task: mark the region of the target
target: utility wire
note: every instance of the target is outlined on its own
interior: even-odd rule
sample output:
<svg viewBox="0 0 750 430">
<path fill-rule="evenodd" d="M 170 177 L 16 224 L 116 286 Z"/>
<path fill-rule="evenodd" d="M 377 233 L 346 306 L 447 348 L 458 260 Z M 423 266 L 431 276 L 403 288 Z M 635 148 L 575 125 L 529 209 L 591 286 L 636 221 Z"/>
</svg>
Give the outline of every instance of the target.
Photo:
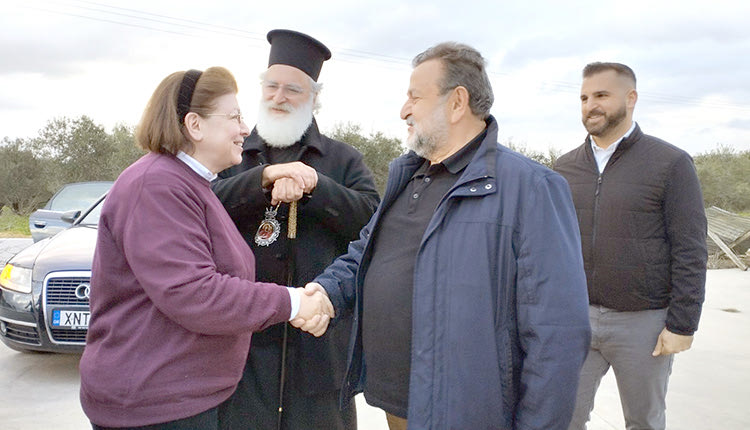
<svg viewBox="0 0 750 430">
<path fill-rule="evenodd" d="M 76 0 L 72 1 L 42 2 L 30 3 L 22 2 L 19 6 L 24 8 L 124 26 L 190 37 L 203 37 L 203 35 L 189 32 L 192 30 L 251 41 L 254 46 L 266 41 L 265 35 L 241 29 L 180 18 L 133 9 L 109 5 L 92 1 Z M 750 111 L 750 106 L 731 103 L 699 100 L 689 97 L 648 92 L 639 94 L 642 98 L 658 103 L 746 111 Z M 410 66 L 411 59 L 345 48 L 334 48 L 337 53 L 345 57 L 344 61 L 357 64 L 375 61 L 382 67 L 399 69 Z M 539 90 L 567 93 L 578 93 L 579 84 L 562 81 L 543 81 L 539 86 Z M 69 7 L 84 12 L 80 13 L 39 7 L 40 3 L 57 6 Z M 498 77 L 511 75 L 506 72 L 488 70 L 488 74 Z M 97 17 L 97 13 L 113 16 L 113 18 Z M 85 12 L 93 12 L 95 15 L 84 15 Z M 159 25 L 168 26 L 165 29 Z"/>
</svg>

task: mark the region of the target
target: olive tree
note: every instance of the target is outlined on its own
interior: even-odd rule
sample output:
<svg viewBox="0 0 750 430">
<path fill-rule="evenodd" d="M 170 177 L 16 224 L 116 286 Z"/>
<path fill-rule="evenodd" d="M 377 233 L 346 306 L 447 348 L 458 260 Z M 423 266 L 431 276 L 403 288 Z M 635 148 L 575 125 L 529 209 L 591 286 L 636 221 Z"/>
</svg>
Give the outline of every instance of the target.
<svg viewBox="0 0 750 430">
<path fill-rule="evenodd" d="M 716 206 L 728 210 L 738 212 L 750 212 L 750 150 L 738 151 L 731 146 L 719 145 L 716 149 L 693 157 L 703 193 L 705 206 Z"/>
<path fill-rule="evenodd" d="M 48 191 L 46 174 L 47 170 L 47 161 L 39 157 L 30 150 L 24 148 L 25 144 L 22 139 L 11 140 L 5 137 L 0 145 L 0 209 L 4 206 L 11 208 L 17 214 L 27 214 L 50 198 L 53 192 Z"/>
<path fill-rule="evenodd" d="M 0 199 L 17 211 L 27 213 L 39 207 L 56 191 L 64 184 L 73 182 L 107 180 L 115 180 L 121 171 L 141 156 L 144 152 L 135 146 L 132 127 L 121 124 L 114 127 L 112 133 L 108 133 L 102 125 L 96 123 L 86 115 L 73 119 L 63 117 L 50 120 L 35 138 L 12 140 L 5 138 L 2 143 L 0 161 L 2 163 Z"/>
<path fill-rule="evenodd" d="M 387 137 L 381 132 L 370 133 L 367 137 L 359 125 L 351 123 L 338 123 L 331 132 L 327 133 L 331 138 L 345 142 L 353 146 L 363 154 L 364 162 L 373 173 L 376 186 L 381 195 L 384 193 L 388 172 L 388 167 L 390 162 L 395 158 L 402 154 L 404 150 L 399 139 Z"/>
</svg>

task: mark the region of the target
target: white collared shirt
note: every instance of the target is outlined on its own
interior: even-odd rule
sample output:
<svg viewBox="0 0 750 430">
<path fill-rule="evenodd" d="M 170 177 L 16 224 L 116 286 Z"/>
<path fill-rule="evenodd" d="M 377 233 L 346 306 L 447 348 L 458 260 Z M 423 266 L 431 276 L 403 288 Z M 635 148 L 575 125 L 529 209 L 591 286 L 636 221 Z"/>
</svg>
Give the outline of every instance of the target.
<svg viewBox="0 0 750 430">
<path fill-rule="evenodd" d="M 182 151 L 178 151 L 177 158 L 183 162 L 199 175 L 204 178 L 210 182 L 217 178 L 218 176 L 217 174 L 212 172 L 198 161 L 196 159 Z"/>
<path fill-rule="evenodd" d="M 602 173 L 609 160 L 621 141 L 626 138 L 631 134 L 637 123 L 633 121 L 628 131 L 621 137 L 606 148 L 602 148 L 597 145 L 592 137 L 590 137 L 590 142 L 593 152 L 594 156 L 596 160 L 599 172 Z"/>
<path fill-rule="evenodd" d="M 179 151 L 176 157 L 198 174 L 210 182 L 217 178 L 219 176 L 212 172 L 198 161 L 189 155 L 182 151 Z M 301 302 L 300 292 L 295 288 L 291 287 L 287 287 L 291 303 L 291 311 L 289 321 L 294 319 L 299 311 Z"/>
</svg>

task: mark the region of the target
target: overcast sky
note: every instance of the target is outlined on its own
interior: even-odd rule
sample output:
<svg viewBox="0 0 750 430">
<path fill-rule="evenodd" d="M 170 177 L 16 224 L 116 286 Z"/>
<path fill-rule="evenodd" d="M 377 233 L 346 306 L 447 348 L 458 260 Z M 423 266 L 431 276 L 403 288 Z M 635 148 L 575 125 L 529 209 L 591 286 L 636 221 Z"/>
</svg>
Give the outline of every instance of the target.
<svg viewBox="0 0 750 430">
<path fill-rule="evenodd" d="M 645 132 L 666 140 L 695 155 L 725 145 L 750 151 L 750 1 L 725 1 L 520 1 L 488 0 L 480 2 L 431 0 L 323 1 L 152 1 L 2 0 L 0 10 L 0 137 L 35 137 L 51 118 L 87 115 L 108 128 L 119 122 L 135 126 L 155 86 L 170 72 L 221 65 L 234 73 L 240 86 L 240 106 L 252 128 L 260 94 L 259 73 L 267 67 L 268 46 L 264 35 L 274 27 L 304 31 L 328 45 L 334 57 L 325 63 L 319 81 L 323 83 L 322 109 L 317 118 L 322 130 L 329 130 L 339 121 L 360 124 L 365 132 L 381 131 L 392 137 L 405 138 L 405 127 L 399 116 L 409 79 L 411 58 L 433 44 L 451 39 L 472 45 L 486 57 L 496 98 L 492 111 L 500 125 L 500 138 L 544 151 L 551 147 L 565 152 L 580 144 L 586 135 L 580 120 L 579 93 L 582 67 L 590 61 L 617 61 L 630 65 L 637 74 L 639 97 L 634 116 Z"/>
</svg>

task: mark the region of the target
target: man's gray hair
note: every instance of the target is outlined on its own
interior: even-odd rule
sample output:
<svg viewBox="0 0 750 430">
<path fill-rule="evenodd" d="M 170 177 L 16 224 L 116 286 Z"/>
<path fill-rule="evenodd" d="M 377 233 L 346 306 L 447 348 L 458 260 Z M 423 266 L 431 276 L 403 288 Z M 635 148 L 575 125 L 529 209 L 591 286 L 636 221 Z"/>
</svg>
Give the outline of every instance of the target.
<svg viewBox="0 0 750 430">
<path fill-rule="evenodd" d="M 469 105 L 473 114 L 484 120 L 488 117 L 494 100 L 494 96 L 489 78 L 486 71 L 486 61 L 477 50 L 467 45 L 454 42 L 444 42 L 429 48 L 415 57 L 412 62 L 413 68 L 429 60 L 436 59 L 440 60 L 444 67 L 445 72 L 440 86 L 441 96 L 459 86 L 465 87 L 470 96 Z"/>
<path fill-rule="evenodd" d="M 313 96 L 313 113 L 316 114 L 318 113 L 322 106 L 319 95 L 323 87 L 323 84 L 317 82 L 310 77 L 311 85 L 311 92 Z"/>
</svg>

